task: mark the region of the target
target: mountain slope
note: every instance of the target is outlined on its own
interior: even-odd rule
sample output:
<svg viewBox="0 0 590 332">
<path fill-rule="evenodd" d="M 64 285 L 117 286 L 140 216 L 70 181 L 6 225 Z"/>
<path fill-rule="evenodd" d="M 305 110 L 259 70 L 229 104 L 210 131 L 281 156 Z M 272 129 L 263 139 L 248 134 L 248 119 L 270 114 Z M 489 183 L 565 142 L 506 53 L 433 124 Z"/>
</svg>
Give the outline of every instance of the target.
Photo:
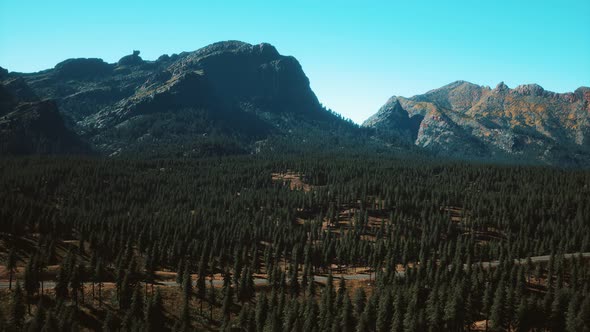
<svg viewBox="0 0 590 332">
<path fill-rule="evenodd" d="M 91 142 L 96 149 L 108 155 L 130 152 L 153 152 L 173 149 L 180 153 L 200 153 L 214 145 L 229 145 L 229 150 L 221 153 L 245 152 L 253 150 L 255 142 L 303 128 L 348 128 L 359 129 L 323 108 L 309 86 L 309 81 L 297 60 L 293 57 L 280 55 L 274 47 L 268 44 L 252 45 L 235 40 L 213 44 L 193 52 L 162 56 L 155 61 L 144 61 L 137 51 L 122 58 L 115 64 L 108 64 L 99 59 L 71 59 L 61 62 L 52 69 L 32 74 L 19 74 L 39 96 L 56 100 L 60 110 L 70 121 L 70 126 Z"/>
<path fill-rule="evenodd" d="M 86 154 L 91 153 L 90 147 L 86 144 L 72 131 L 66 127 L 54 101 L 50 100 L 40 100 L 22 78 L 14 77 L 4 69 L 0 67 L 0 155 L 60 154 Z"/>
<path fill-rule="evenodd" d="M 582 87 L 571 93 L 561 94 L 547 91 L 535 84 L 522 85 L 510 90 L 503 82 L 493 89 L 462 81 L 457 81 L 438 89 L 432 90 L 424 94 L 408 98 L 394 96 L 375 114 L 364 122 L 363 126 L 375 129 L 382 139 L 409 142 L 437 154 L 470 159 L 539 161 L 544 163 L 564 165 L 588 165 L 590 160 L 590 88 Z"/>
</svg>

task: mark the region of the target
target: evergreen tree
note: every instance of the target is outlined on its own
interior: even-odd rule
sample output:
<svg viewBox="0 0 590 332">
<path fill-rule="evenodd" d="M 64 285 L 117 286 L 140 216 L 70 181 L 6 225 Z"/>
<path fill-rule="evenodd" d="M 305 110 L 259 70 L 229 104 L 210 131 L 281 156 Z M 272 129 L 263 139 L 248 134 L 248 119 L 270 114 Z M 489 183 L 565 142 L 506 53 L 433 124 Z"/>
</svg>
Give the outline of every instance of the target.
<svg viewBox="0 0 590 332">
<path fill-rule="evenodd" d="M 246 302 L 251 300 L 255 294 L 254 282 L 251 271 L 249 267 L 244 267 L 241 276 L 238 292 L 238 298 L 242 305 Z"/>
<path fill-rule="evenodd" d="M 441 323 L 443 314 L 443 310 L 440 303 L 438 293 L 438 289 L 434 288 L 430 292 L 426 302 L 426 318 L 428 322 L 431 331 L 438 331 L 442 328 Z"/>
<path fill-rule="evenodd" d="M 185 268 L 183 274 L 182 281 L 182 285 L 181 283 L 182 288 L 183 300 L 186 301 L 190 300 L 190 299 L 192 295 L 192 280 L 189 268 L 189 263 L 184 264 Z"/>
<path fill-rule="evenodd" d="M 98 285 L 98 295 L 99 307 L 102 307 L 102 293 L 103 281 L 105 277 L 105 271 L 102 259 L 98 259 L 97 261 L 96 268 L 94 272 L 94 280 Z"/>
<path fill-rule="evenodd" d="M 192 327 L 191 321 L 190 310 L 190 305 L 188 300 L 184 300 L 182 308 L 180 318 L 180 326 L 182 331 L 191 331 Z"/>
<path fill-rule="evenodd" d="M 17 259 L 16 250 L 12 245 L 11 247 L 8 254 L 6 264 L 6 268 L 8 272 L 9 276 L 9 290 L 12 290 L 12 282 L 14 277 L 14 273 L 16 269 Z"/>
<path fill-rule="evenodd" d="M 231 280 L 229 271 L 226 270 L 224 274 L 223 287 L 223 296 L 222 311 L 224 319 L 224 322 L 228 322 L 231 318 L 231 310 L 233 303 L 233 289 L 231 285 Z"/>
<path fill-rule="evenodd" d="M 585 296 L 585 297 L 580 306 L 580 307 L 577 318 L 577 327 L 578 327 L 582 328 L 578 331 L 590 331 L 590 296 Z"/>
<path fill-rule="evenodd" d="M 493 303 L 491 308 L 490 317 L 490 321 L 491 323 L 490 327 L 491 331 L 502 331 L 506 325 L 505 322 L 504 305 L 505 293 L 504 284 L 502 280 L 497 287 L 494 297 Z"/>
<path fill-rule="evenodd" d="M 530 324 L 528 316 L 529 316 L 528 311 L 528 305 L 526 300 L 525 299 L 521 299 L 519 306 L 518 305 L 516 316 L 517 316 L 516 323 L 516 329 L 520 332 L 529 331 L 530 327 Z"/>
<path fill-rule="evenodd" d="M 55 317 L 51 310 L 49 310 L 46 315 L 44 324 L 41 330 L 41 332 L 56 332 L 60 331 L 58 322 Z"/>
<path fill-rule="evenodd" d="M 41 299 L 38 303 L 36 312 L 35 313 L 32 320 L 28 324 L 28 328 L 26 328 L 30 331 L 40 331 L 43 327 L 46 315 L 46 311 L 42 300 Z"/>
<path fill-rule="evenodd" d="M 78 306 L 78 294 L 82 289 L 83 291 L 83 284 L 81 279 L 80 270 L 78 267 L 74 267 L 69 282 L 71 290 L 71 293 L 74 299 L 75 305 Z"/>
<path fill-rule="evenodd" d="M 248 326 L 248 320 L 250 316 L 250 310 L 249 305 L 243 305 L 238 316 L 238 325 L 241 329 L 242 330 L 246 330 L 247 332 Z"/>
<path fill-rule="evenodd" d="M 142 292 L 139 285 L 136 285 L 134 288 L 133 294 L 130 307 L 128 311 L 128 316 L 135 320 L 139 320 L 143 318 L 144 314 L 144 310 L 145 306 L 143 297 Z"/>
<path fill-rule="evenodd" d="M 31 257 L 28 262 L 25 270 L 24 277 L 24 286 L 27 297 L 28 309 L 29 315 L 31 312 L 31 307 L 30 303 L 34 295 L 38 292 L 39 288 L 39 281 L 37 268 L 35 262 L 35 258 Z"/>
<path fill-rule="evenodd" d="M 255 315 L 257 330 L 258 331 L 262 331 L 266 322 L 267 315 L 268 311 L 268 305 L 266 295 L 259 293 L 257 297 Z"/>
<path fill-rule="evenodd" d="M 376 332 L 389 332 L 391 324 L 393 307 L 390 293 L 386 293 L 381 296 L 377 313 L 376 328 Z"/>
<path fill-rule="evenodd" d="M 210 320 L 212 320 L 213 319 L 214 307 L 216 305 L 217 299 L 217 291 L 214 286 L 213 283 L 213 279 L 209 279 L 210 285 L 208 294 L 208 298 L 210 313 Z"/>
<path fill-rule="evenodd" d="M 366 294 L 364 290 L 364 288 L 360 287 L 361 288 L 356 288 L 355 291 L 353 300 L 354 306 L 354 318 L 359 319 L 361 315 L 364 310 L 366 303 Z"/>
<path fill-rule="evenodd" d="M 24 297 L 22 289 L 19 282 L 17 280 L 15 289 L 12 295 L 12 299 L 10 307 L 9 320 L 9 324 L 17 329 L 17 330 L 23 327 L 26 311 Z"/>
<path fill-rule="evenodd" d="M 111 311 L 107 311 L 106 317 L 105 318 L 103 322 L 102 330 L 105 332 L 114 331 L 116 330 L 114 317 L 113 316 Z"/>
<path fill-rule="evenodd" d="M 348 295 L 345 293 L 339 319 L 340 325 L 340 330 L 344 332 L 351 332 L 355 331 L 356 323 L 353 306 Z"/>
<path fill-rule="evenodd" d="M 299 295 L 301 288 L 298 278 L 298 265 L 296 261 L 292 264 L 291 268 L 290 275 L 289 287 L 290 285 L 290 292 L 291 296 L 296 297 Z"/>
<path fill-rule="evenodd" d="M 176 272 L 176 283 L 180 286 L 182 286 L 183 279 L 184 277 L 184 273 L 186 269 L 185 266 L 185 261 L 182 259 L 180 259 L 178 263 L 177 269 Z"/>
<path fill-rule="evenodd" d="M 318 315 L 319 309 L 317 304 L 311 296 L 307 298 L 306 309 L 304 316 L 304 320 L 303 329 L 305 331 L 314 332 L 319 331 L 318 320 Z"/>
<path fill-rule="evenodd" d="M 8 328 L 7 327 L 6 319 L 2 310 L 2 308 L 0 308 L 0 331 L 4 331 Z"/>
<path fill-rule="evenodd" d="M 146 315 L 145 319 L 146 325 L 146 330 L 149 332 L 155 332 L 164 330 L 165 326 L 165 321 L 164 308 L 162 299 L 160 291 L 156 290 L 155 294 L 152 298 L 150 302 L 146 311 Z"/>
<path fill-rule="evenodd" d="M 198 276 L 196 284 L 197 291 L 197 295 L 200 300 L 200 309 L 201 315 L 203 312 L 203 302 L 205 301 L 207 294 L 206 277 L 207 273 L 206 268 L 206 264 L 204 254 L 200 261 L 198 269 Z"/>
</svg>

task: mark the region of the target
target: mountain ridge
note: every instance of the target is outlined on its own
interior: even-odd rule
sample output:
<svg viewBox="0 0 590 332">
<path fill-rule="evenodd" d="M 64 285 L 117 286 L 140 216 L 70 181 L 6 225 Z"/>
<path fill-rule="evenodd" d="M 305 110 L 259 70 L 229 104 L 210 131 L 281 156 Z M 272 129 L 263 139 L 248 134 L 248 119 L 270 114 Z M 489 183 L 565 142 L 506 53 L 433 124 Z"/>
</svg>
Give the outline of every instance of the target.
<svg viewBox="0 0 590 332">
<path fill-rule="evenodd" d="M 13 78 L 5 71 L 0 68 L 0 155 L 26 155 L 35 154 L 39 155 L 50 154 L 92 154 L 92 149 L 73 132 L 67 128 L 57 108 L 56 101 L 38 98 L 22 78 Z"/>
<path fill-rule="evenodd" d="M 212 44 L 191 52 L 161 56 L 155 61 L 144 61 L 137 50 L 114 63 L 107 63 L 97 58 L 66 59 L 53 68 L 35 73 L 13 73 L 7 74 L 22 80 L 42 98 L 55 100 L 63 116 L 73 129 L 103 154 L 114 155 L 133 150 L 159 149 L 164 146 L 188 150 L 190 145 L 203 143 L 213 136 L 243 144 L 246 150 L 254 150 L 254 143 L 275 135 L 285 135 L 297 125 L 324 128 L 353 126 L 321 105 L 299 63 L 294 57 L 281 55 L 274 46 L 266 43 L 254 45 L 238 41 L 226 41 Z"/>
<path fill-rule="evenodd" d="M 400 136 L 400 128 L 406 128 L 406 123 L 395 120 L 406 116 L 415 119 L 419 122 L 418 129 L 408 134 L 402 134 L 397 140 L 409 141 L 436 154 L 469 159 L 515 158 L 539 161 L 550 164 L 579 164 L 588 165 L 590 153 L 590 87 L 580 87 L 573 92 L 557 93 L 546 90 L 537 84 L 523 84 L 512 89 L 502 82 L 492 89 L 486 86 L 481 86 L 465 81 L 456 81 L 436 89 L 430 90 L 423 94 L 410 97 L 393 96 L 372 116 L 363 122 L 362 126 L 376 129 L 387 140 L 387 135 Z"/>
<path fill-rule="evenodd" d="M 255 45 L 235 40 L 215 43 L 190 52 L 160 56 L 155 61 L 144 60 L 137 49 L 113 63 L 108 63 L 99 58 L 78 58 L 62 60 L 52 68 L 34 73 L 14 73 L 0 67 L 0 83 L 18 95 L 37 100 L 53 100 L 65 126 L 103 155 L 114 156 L 138 152 L 165 156 L 167 150 L 174 151 L 172 155 L 201 155 L 210 153 L 213 145 L 224 153 L 255 153 L 266 147 L 273 151 L 276 140 L 293 146 L 332 149 L 347 147 L 373 149 L 383 147 L 416 151 L 416 147 L 432 155 L 473 160 L 525 160 L 557 165 L 588 165 L 590 158 L 590 87 L 580 87 L 573 92 L 557 93 L 546 90 L 538 84 L 523 84 L 511 89 L 503 81 L 493 88 L 460 80 L 412 97 L 393 96 L 360 127 L 322 106 L 311 87 L 309 80 L 296 58 L 280 54 L 274 46 L 266 43 Z"/>
</svg>

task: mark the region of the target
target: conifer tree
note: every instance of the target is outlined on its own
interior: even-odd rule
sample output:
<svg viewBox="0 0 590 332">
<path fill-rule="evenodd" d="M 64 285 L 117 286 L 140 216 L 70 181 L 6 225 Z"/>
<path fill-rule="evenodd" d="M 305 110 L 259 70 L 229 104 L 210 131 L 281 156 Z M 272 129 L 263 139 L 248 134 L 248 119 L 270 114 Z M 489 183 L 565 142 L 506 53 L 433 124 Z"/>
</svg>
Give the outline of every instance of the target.
<svg viewBox="0 0 590 332">
<path fill-rule="evenodd" d="M 200 300 L 200 309 L 201 315 L 203 312 L 203 303 L 205 300 L 207 295 L 206 276 L 207 275 L 205 258 L 204 254 L 200 261 L 198 269 L 198 275 L 196 285 L 197 291 L 197 295 Z"/>
<path fill-rule="evenodd" d="M 192 280 L 191 275 L 189 269 L 189 264 L 184 264 L 185 268 L 183 274 L 182 281 L 182 285 L 181 283 L 182 289 L 183 299 L 185 302 L 190 300 L 190 299 L 192 295 Z"/>
<path fill-rule="evenodd" d="M 380 300 L 377 313 L 376 328 L 376 332 L 389 332 L 392 318 L 393 305 L 392 304 L 391 295 L 387 292 L 381 296 L 380 295 Z"/>
<path fill-rule="evenodd" d="M 96 268 L 94 272 L 94 282 L 96 282 L 98 286 L 98 295 L 99 307 L 102 307 L 102 293 L 103 281 L 105 277 L 105 272 L 102 258 L 97 260 Z"/>
<path fill-rule="evenodd" d="M 231 279 L 229 271 L 226 270 L 224 274 L 223 287 L 223 296 L 222 311 L 224 319 L 224 322 L 229 322 L 231 319 L 231 310 L 233 303 L 233 289 L 231 285 Z"/>
<path fill-rule="evenodd" d="M 33 320 L 28 323 L 28 330 L 31 331 L 40 331 L 43 327 L 46 315 L 46 312 L 42 299 L 38 302 L 37 306 L 37 310 L 33 316 Z"/>
<path fill-rule="evenodd" d="M 241 276 L 238 292 L 238 298 L 242 305 L 246 302 L 251 300 L 255 294 L 254 282 L 251 271 L 249 267 L 244 267 Z"/>
<path fill-rule="evenodd" d="M 209 281 L 210 287 L 209 285 L 208 298 L 210 313 L 210 320 L 213 320 L 214 308 L 216 304 L 217 300 L 217 291 L 214 286 L 213 284 L 213 280 L 212 277 Z"/>
<path fill-rule="evenodd" d="M 105 318 L 103 322 L 102 329 L 104 332 L 111 331 L 115 331 L 115 323 L 113 315 L 111 311 L 107 311 L 106 317 Z"/>
<path fill-rule="evenodd" d="M 55 316 L 51 310 L 50 310 L 48 311 L 47 311 L 43 327 L 42 326 L 41 332 L 58 332 L 59 330 L 59 325 L 57 320 Z"/>
<path fill-rule="evenodd" d="M 590 329 L 590 296 L 586 295 L 580 306 L 580 307 L 577 318 L 577 326 L 575 327 L 581 327 L 581 331 L 589 331 Z"/>
<path fill-rule="evenodd" d="M 339 319 L 341 331 L 346 332 L 351 332 L 355 331 L 356 323 L 354 313 L 354 309 L 350 300 L 349 296 L 345 293 Z"/>
<path fill-rule="evenodd" d="M 156 290 L 155 294 L 152 298 L 150 302 L 146 311 L 146 315 L 145 319 L 146 325 L 146 330 L 149 332 L 156 332 L 164 330 L 165 326 L 164 308 L 160 291 Z"/>
<path fill-rule="evenodd" d="M 31 257 L 28 262 L 25 270 L 24 277 L 24 286 L 27 297 L 28 309 L 29 315 L 31 312 L 31 306 L 30 302 L 31 302 L 33 296 L 38 292 L 39 288 L 39 283 L 38 272 L 35 263 L 35 258 Z"/>
<path fill-rule="evenodd" d="M 491 323 L 490 327 L 491 331 L 502 331 L 505 326 L 504 304 L 505 294 L 504 284 L 502 280 L 497 287 L 494 298 L 490 313 L 490 323 Z"/>
<path fill-rule="evenodd" d="M 139 320 L 143 318 L 144 314 L 144 310 L 145 306 L 143 297 L 142 292 L 139 285 L 136 285 L 134 288 L 133 294 L 130 307 L 128 311 L 128 314 L 131 318 L 135 320 Z"/>
<path fill-rule="evenodd" d="M 18 280 L 17 280 L 15 289 L 12 295 L 12 299 L 10 307 L 9 320 L 9 324 L 17 329 L 17 330 L 23 327 L 26 311 L 24 298 L 22 289 Z"/>
<path fill-rule="evenodd" d="M 2 308 L 0 308 L 0 331 L 4 331 L 8 328 L 7 327 L 6 319 L 2 310 Z"/>
<path fill-rule="evenodd" d="M 80 269 L 76 266 L 73 270 L 69 281 L 71 290 L 72 297 L 74 298 L 75 305 L 78 306 L 78 294 L 83 286 L 80 273 Z"/>
<path fill-rule="evenodd" d="M 12 245 L 7 256 L 6 268 L 8 272 L 9 276 L 9 290 L 12 290 L 12 283 L 17 262 L 16 250 Z"/>
<path fill-rule="evenodd" d="M 268 305 L 266 295 L 259 293 L 257 297 L 255 315 L 256 321 L 257 331 L 262 331 L 266 321 L 268 310 Z"/>
<path fill-rule="evenodd" d="M 310 296 L 307 298 L 306 309 L 304 316 L 303 330 L 307 332 L 307 331 L 314 332 L 319 331 L 318 317 L 319 309 L 317 304 L 315 300 Z"/>
<path fill-rule="evenodd" d="M 361 315 L 364 310 L 366 303 L 366 294 L 364 290 L 364 288 L 360 287 L 355 289 L 354 298 L 353 296 L 354 310 L 354 315 L 356 319 L 360 318 Z"/>
</svg>

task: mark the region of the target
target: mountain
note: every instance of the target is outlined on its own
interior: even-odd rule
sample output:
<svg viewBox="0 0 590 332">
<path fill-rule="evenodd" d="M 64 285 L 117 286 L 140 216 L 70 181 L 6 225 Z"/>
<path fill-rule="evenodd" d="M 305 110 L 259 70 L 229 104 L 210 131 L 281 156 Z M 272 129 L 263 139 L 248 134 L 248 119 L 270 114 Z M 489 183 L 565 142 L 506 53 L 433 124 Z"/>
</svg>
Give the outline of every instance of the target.
<svg viewBox="0 0 590 332">
<path fill-rule="evenodd" d="M 181 154 L 227 154 L 253 151 L 261 146 L 271 137 L 293 136 L 295 132 L 316 131 L 333 132 L 335 128 L 360 129 L 324 108 L 310 88 L 309 81 L 295 57 L 280 55 L 273 45 L 265 44 L 253 45 L 237 41 L 228 41 L 213 44 L 193 52 L 161 56 L 155 61 L 145 61 L 140 56 L 140 52 L 136 51 L 111 64 L 99 59 L 71 59 L 63 61 L 51 69 L 32 74 L 10 73 L 26 82 L 39 97 L 55 100 L 69 127 L 73 128 L 80 136 L 89 141 L 96 150 L 106 155 L 133 153 L 165 154 L 170 151 Z"/>
<path fill-rule="evenodd" d="M 11 77 L 5 69 L 0 67 L 0 155 L 58 154 L 86 154 L 91 153 L 90 147 L 86 144 L 72 131 L 66 127 L 54 101 L 48 100 L 40 100 L 22 78 Z"/>
<path fill-rule="evenodd" d="M 402 143 L 419 146 L 435 154 L 468 159 L 530 161 L 559 165 L 590 165 L 590 88 L 582 87 L 571 93 L 556 93 L 544 90 L 541 86 L 534 84 L 523 85 L 511 89 L 501 82 L 493 89 L 463 81 L 457 81 L 438 89 L 409 98 L 393 96 L 372 116 L 363 123 L 363 127 L 374 128 L 377 136 L 386 141 Z"/>
</svg>

